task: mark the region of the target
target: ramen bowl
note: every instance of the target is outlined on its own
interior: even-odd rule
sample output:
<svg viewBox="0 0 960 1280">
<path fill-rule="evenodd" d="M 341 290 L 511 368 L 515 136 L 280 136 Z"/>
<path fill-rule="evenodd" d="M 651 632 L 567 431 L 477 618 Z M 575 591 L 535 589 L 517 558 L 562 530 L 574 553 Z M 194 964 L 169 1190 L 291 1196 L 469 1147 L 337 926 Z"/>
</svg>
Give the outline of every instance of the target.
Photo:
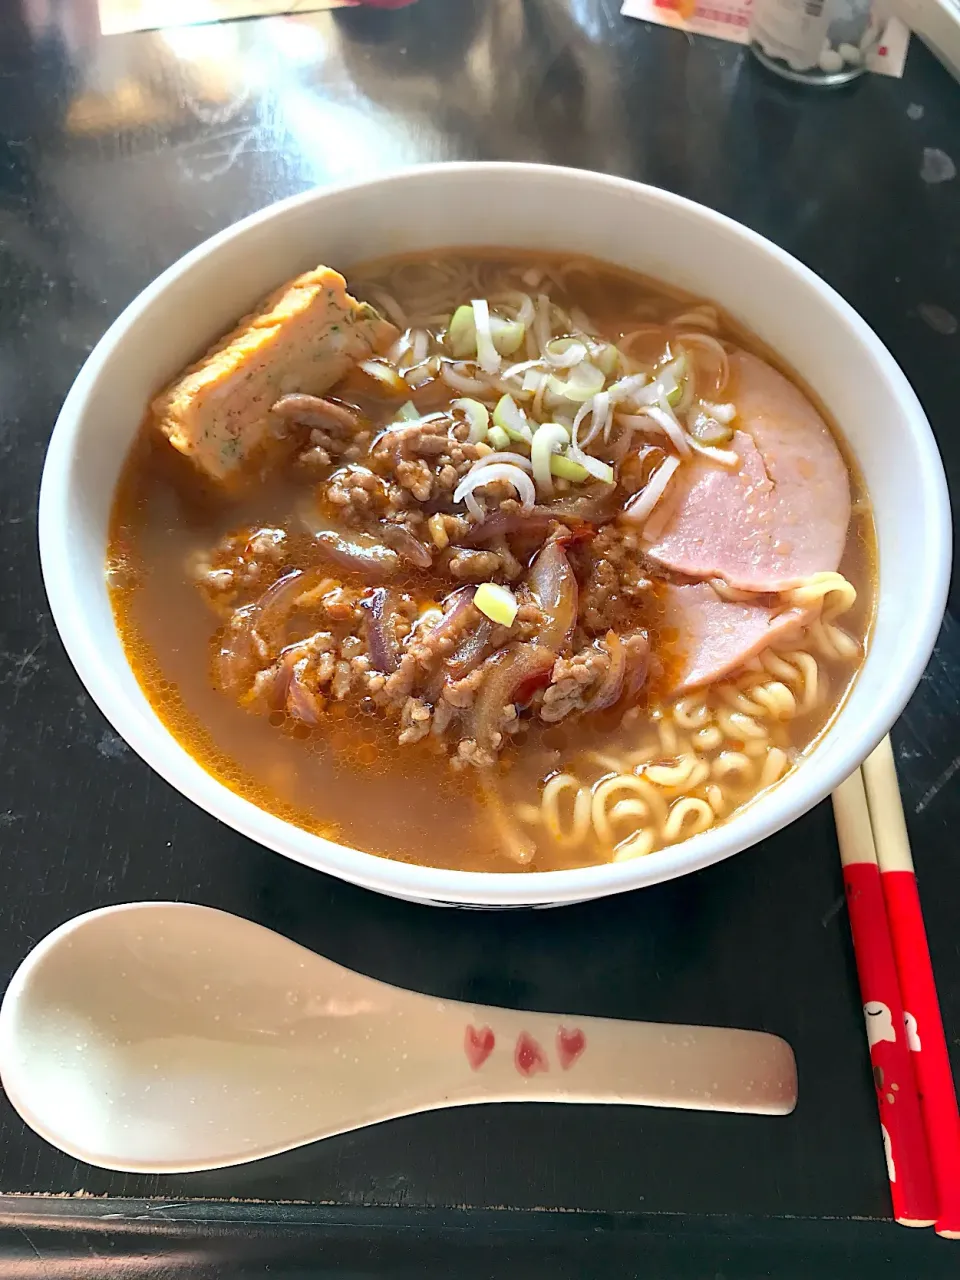
<svg viewBox="0 0 960 1280">
<path fill-rule="evenodd" d="M 452 164 L 415 169 L 353 186 L 312 191 L 274 205 L 223 231 L 178 261 L 131 303 L 93 350 L 65 402 L 50 442 L 41 488 L 39 526 L 42 567 L 52 612 L 69 655 L 91 696 L 122 737 L 166 780 L 203 809 L 255 841 L 303 864 L 381 892 L 424 903 L 496 907 L 550 905 L 587 900 L 664 881 L 706 867 L 770 836 L 822 800 L 855 768 L 890 728 L 918 683 L 933 646 L 945 605 L 949 571 L 949 506 L 941 460 L 919 402 L 894 360 L 863 320 L 823 281 L 776 246 L 715 212 L 654 188 L 583 171 L 517 164 Z M 390 860 L 313 835 L 240 797 L 204 770 L 163 726 L 134 677 L 115 625 L 105 574 L 110 509 L 120 469 L 153 393 L 277 285 L 322 260 L 340 269 L 367 258 L 454 246 L 527 247 L 590 255 L 715 301 L 774 350 L 815 392 L 840 428 L 874 505 L 879 561 L 876 613 L 864 660 L 852 689 L 831 724 L 791 773 L 724 823 L 644 857 L 575 869 L 509 874 L 448 870 Z"/>
</svg>

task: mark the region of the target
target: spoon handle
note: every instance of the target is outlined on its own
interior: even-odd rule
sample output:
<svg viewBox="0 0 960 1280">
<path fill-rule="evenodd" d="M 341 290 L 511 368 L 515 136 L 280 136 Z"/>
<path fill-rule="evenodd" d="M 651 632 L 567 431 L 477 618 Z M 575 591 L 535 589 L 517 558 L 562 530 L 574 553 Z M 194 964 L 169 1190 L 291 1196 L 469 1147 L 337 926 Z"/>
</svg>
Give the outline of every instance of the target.
<svg viewBox="0 0 960 1280">
<path fill-rule="evenodd" d="M 630 1022 L 603 1018 L 575 1018 L 463 1005 L 469 1017 L 462 1029 L 463 1088 L 478 1100 L 527 1100 L 640 1104 L 653 1106 L 763 1114 L 788 1114 L 797 1103 L 796 1065 L 791 1047 L 777 1036 L 762 1032 L 726 1028 Z M 445 1013 L 452 1023 L 459 1010 L 448 1005 Z"/>
</svg>

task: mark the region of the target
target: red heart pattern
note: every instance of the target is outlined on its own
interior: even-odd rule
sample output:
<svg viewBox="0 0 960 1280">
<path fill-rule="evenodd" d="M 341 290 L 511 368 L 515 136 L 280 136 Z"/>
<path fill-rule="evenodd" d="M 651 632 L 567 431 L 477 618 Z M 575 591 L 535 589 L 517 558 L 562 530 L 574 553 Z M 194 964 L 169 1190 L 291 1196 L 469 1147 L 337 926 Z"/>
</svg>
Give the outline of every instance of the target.
<svg viewBox="0 0 960 1280">
<path fill-rule="evenodd" d="M 560 1064 L 563 1070 L 568 1070 L 579 1059 L 586 1047 L 586 1037 L 580 1028 L 569 1029 L 561 1026 L 557 1033 L 557 1051 Z"/>
<path fill-rule="evenodd" d="M 516 1045 L 514 1059 L 517 1071 L 524 1076 L 530 1076 L 538 1072 L 547 1072 L 549 1068 L 548 1062 L 544 1053 L 537 1041 L 526 1032 L 522 1032 L 518 1038 Z"/>
<path fill-rule="evenodd" d="M 493 1051 L 495 1044 L 495 1037 L 492 1029 L 488 1026 L 477 1028 L 472 1025 L 467 1025 L 464 1040 L 464 1049 L 468 1062 L 474 1071 L 479 1070 Z"/>
</svg>

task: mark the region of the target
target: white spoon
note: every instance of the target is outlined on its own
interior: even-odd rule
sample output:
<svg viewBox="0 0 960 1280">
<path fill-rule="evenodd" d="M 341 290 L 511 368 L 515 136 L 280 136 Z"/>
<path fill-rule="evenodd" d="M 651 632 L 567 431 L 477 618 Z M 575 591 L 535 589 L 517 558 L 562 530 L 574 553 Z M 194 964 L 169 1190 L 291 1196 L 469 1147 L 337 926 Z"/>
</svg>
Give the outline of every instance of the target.
<svg viewBox="0 0 960 1280">
<path fill-rule="evenodd" d="M 155 1173 L 196 1171 L 243 1163 L 390 1118 L 455 1105 L 500 1101 L 619 1103 L 787 1115 L 796 1102 L 796 1069 L 791 1047 L 774 1035 L 749 1031 L 531 1013 L 462 1004 L 397 989 L 343 968 L 262 927 L 227 913 L 190 904 L 137 903 L 93 911 L 57 928 L 30 953 L 13 977 L 0 1009 L 0 1080 L 17 1112 L 45 1139 L 77 1159 L 110 1169 Z"/>
</svg>

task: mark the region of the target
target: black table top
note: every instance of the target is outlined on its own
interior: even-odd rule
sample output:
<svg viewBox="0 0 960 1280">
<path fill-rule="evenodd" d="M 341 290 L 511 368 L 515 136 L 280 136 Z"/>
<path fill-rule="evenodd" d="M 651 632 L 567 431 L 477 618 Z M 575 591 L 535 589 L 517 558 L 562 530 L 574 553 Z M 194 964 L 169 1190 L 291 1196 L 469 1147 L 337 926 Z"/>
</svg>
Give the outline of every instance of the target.
<svg viewBox="0 0 960 1280">
<path fill-rule="evenodd" d="M 567 163 L 621 174 L 675 190 L 741 220 L 810 264 L 864 315 L 906 370 L 937 432 L 954 494 L 960 493 L 960 435 L 956 432 L 960 301 L 960 180 L 933 182 L 929 148 L 960 159 L 960 88 L 917 42 L 902 81 L 870 76 L 840 93 L 798 89 L 767 74 L 744 50 L 621 19 L 616 0 L 423 0 L 398 12 L 348 11 L 100 38 L 94 4 L 22 4 L 0 29 L 0 726 L 0 982 L 45 933 L 76 913 L 113 902 L 177 897 L 236 911 L 367 974 L 442 996 L 578 1013 L 759 1027 L 784 1035 L 798 1055 L 801 1100 L 793 1117 L 772 1119 L 619 1108 L 496 1106 L 407 1118 L 240 1169 L 184 1176 L 132 1177 L 83 1166 L 45 1145 L 0 1101 L 0 1192 L 109 1197 L 78 1214 L 77 1201 L 2 1201 L 2 1222 L 143 1216 L 116 1209 L 116 1197 L 173 1199 L 193 1221 L 203 1215 L 191 1202 L 231 1200 L 230 1220 L 254 1222 L 257 1202 L 339 1206 L 341 1224 L 364 1205 L 406 1213 L 567 1209 L 641 1224 L 665 1213 L 714 1224 L 833 1219 L 885 1221 L 890 1208 L 830 809 L 825 804 L 772 840 L 697 876 L 596 904 L 545 912 L 473 913 L 422 908 L 382 898 L 292 864 L 221 826 L 157 779 L 98 715 L 62 652 L 45 602 L 36 553 L 37 492 L 47 438 L 70 381 L 109 322 L 159 271 L 210 234 L 281 195 L 422 160 L 490 158 Z M 949 1042 L 960 1067 L 960 957 L 956 926 L 960 794 L 960 595 L 955 584 L 937 651 L 893 737 Z M 941 1261 L 947 1247 L 927 1233 L 922 1248 Z"/>
</svg>

